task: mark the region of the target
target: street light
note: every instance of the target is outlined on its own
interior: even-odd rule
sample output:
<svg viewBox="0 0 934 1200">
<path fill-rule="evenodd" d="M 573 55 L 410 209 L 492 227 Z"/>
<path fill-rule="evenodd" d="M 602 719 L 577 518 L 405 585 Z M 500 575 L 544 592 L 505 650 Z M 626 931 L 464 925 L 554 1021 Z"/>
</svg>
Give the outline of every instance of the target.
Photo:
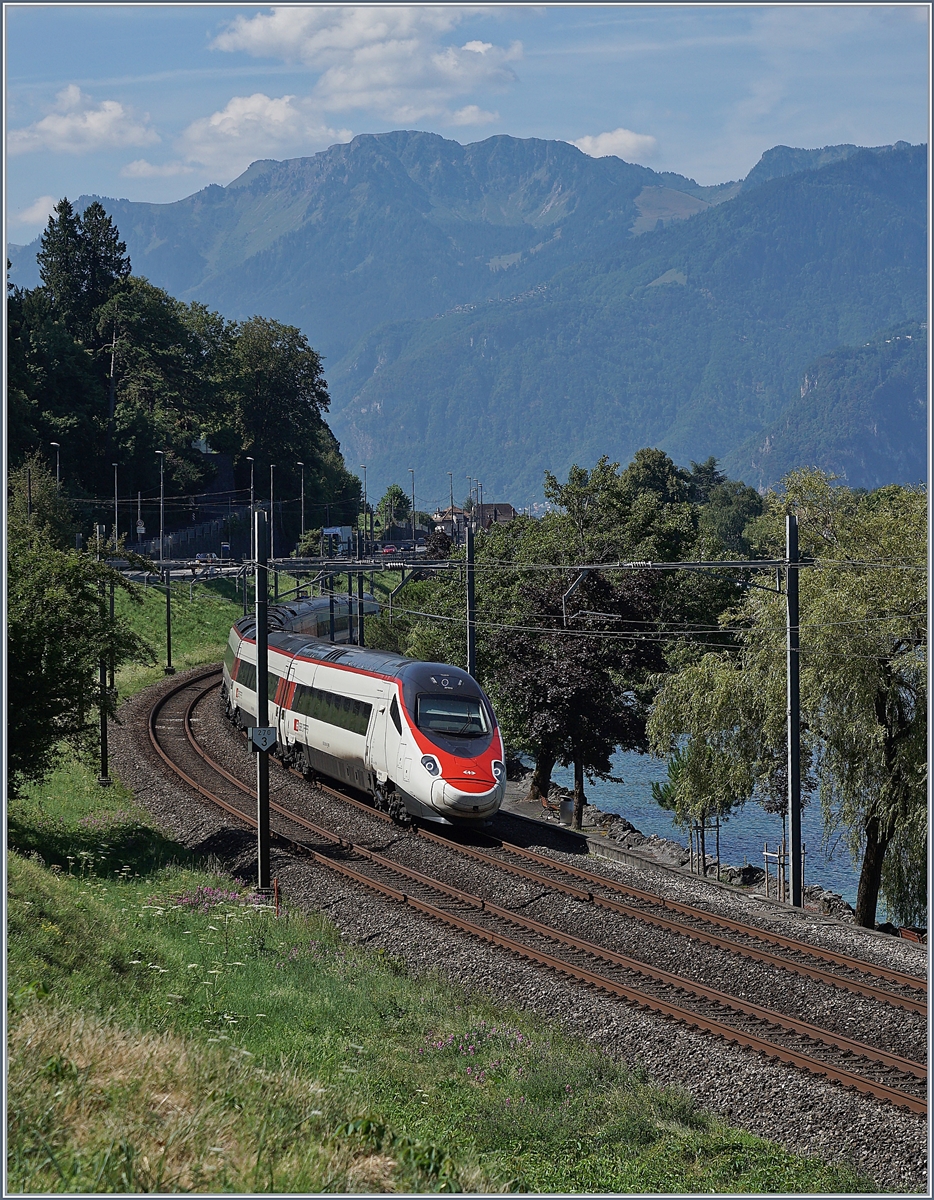
<svg viewBox="0 0 934 1200">
<path fill-rule="evenodd" d="M 304 515 L 305 511 L 304 486 L 304 462 L 297 462 L 297 464 L 301 469 L 301 522 L 300 541 L 303 536 L 305 523 Z"/>
<path fill-rule="evenodd" d="M 274 464 L 270 464 L 270 513 L 269 536 L 269 555 L 270 559 L 275 559 L 274 546 L 274 529 L 275 525 L 274 514 Z"/>
<path fill-rule="evenodd" d="M 408 468 L 409 471 L 412 477 L 411 481 L 412 495 L 412 548 L 414 553 L 416 537 L 415 506 L 415 492 L 414 469 Z"/>
<path fill-rule="evenodd" d="M 449 476 L 450 492 L 450 512 L 452 527 L 452 540 L 455 545 L 458 544 L 457 531 L 454 512 L 453 481 L 453 472 L 446 472 Z"/>
<path fill-rule="evenodd" d="M 56 481 L 57 491 L 60 491 L 60 443 L 55 442 L 48 443 L 56 448 Z"/>
<path fill-rule="evenodd" d="M 363 472 L 363 515 L 364 539 L 366 543 L 368 524 L 367 517 L 368 513 L 367 498 L 367 494 L 366 473 L 367 469 L 366 465 L 360 465 Z"/>
<path fill-rule="evenodd" d="M 254 561 L 254 546 L 253 542 L 254 534 L 254 458 L 251 456 L 247 456 L 247 461 L 251 462 L 250 473 L 250 547 L 250 561 Z"/>
<path fill-rule="evenodd" d="M 118 533 L 118 465 L 116 462 L 112 464 L 114 469 L 114 528 L 113 532 L 114 548 L 114 552 L 116 556 Z"/>
<path fill-rule="evenodd" d="M 155 452 L 160 458 L 160 563 L 164 562 L 164 464 L 165 452 L 160 450 Z"/>
</svg>

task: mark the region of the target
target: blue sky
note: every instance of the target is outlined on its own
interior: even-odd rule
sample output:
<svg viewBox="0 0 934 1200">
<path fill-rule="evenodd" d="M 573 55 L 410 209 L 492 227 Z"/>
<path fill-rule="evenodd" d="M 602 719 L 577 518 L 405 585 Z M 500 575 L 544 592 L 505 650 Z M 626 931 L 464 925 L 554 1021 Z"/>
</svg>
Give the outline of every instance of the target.
<svg viewBox="0 0 934 1200">
<path fill-rule="evenodd" d="M 25 243 L 38 234 L 55 199 L 89 193 L 160 202 L 175 200 L 211 183 L 226 184 L 256 159 L 305 156 L 357 134 L 405 127 L 430 130 L 465 143 L 495 134 L 564 139 L 595 155 L 611 153 L 708 184 L 744 177 L 765 149 L 777 144 L 811 147 L 848 142 L 867 145 L 928 141 L 928 7 L 924 5 L 803 5 L 307 6 L 5 4 L 6 63 L 6 210 L 8 240 Z"/>
</svg>

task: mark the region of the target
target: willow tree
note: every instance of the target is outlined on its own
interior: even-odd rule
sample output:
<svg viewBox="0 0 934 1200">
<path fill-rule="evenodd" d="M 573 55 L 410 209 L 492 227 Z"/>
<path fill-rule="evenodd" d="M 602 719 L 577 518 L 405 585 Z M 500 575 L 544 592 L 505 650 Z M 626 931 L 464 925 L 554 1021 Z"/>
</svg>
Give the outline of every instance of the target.
<svg viewBox="0 0 934 1200">
<path fill-rule="evenodd" d="M 785 513 L 797 513 L 801 554 L 814 562 L 800 573 L 800 650 L 801 720 L 805 778 L 819 794 L 826 831 L 843 830 L 853 859 L 860 867 L 855 920 L 861 925 L 873 926 L 880 894 L 894 917 L 907 922 L 921 922 L 926 908 L 926 583 L 925 566 L 926 496 L 922 488 L 889 486 L 865 495 L 832 484 L 832 479 L 817 471 L 796 471 L 784 479 L 781 493 L 767 496 L 766 511 L 748 531 L 756 553 L 774 558 L 783 555 Z M 774 810 L 781 802 L 787 780 L 784 763 L 785 661 L 785 598 L 757 588 L 725 616 L 739 642 L 737 652 L 709 654 L 665 680 L 650 717 L 649 732 L 656 752 L 667 753 L 685 739 L 705 745 L 710 754 L 694 756 L 700 768 L 691 782 L 696 793 L 730 790 L 738 801 L 752 796 Z"/>
</svg>

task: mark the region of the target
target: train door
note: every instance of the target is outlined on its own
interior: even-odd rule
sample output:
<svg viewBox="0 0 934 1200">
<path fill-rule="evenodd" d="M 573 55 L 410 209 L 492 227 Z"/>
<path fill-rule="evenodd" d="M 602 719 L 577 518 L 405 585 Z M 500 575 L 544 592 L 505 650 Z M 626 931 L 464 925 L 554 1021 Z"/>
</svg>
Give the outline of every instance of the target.
<svg viewBox="0 0 934 1200">
<path fill-rule="evenodd" d="M 290 704 L 290 692 L 295 681 L 296 669 L 299 661 L 295 658 L 291 658 L 286 671 L 283 702 L 277 711 L 277 737 L 280 747 L 284 751 L 293 743 L 298 740 L 294 717 L 290 720 L 289 716 L 290 708 L 295 707 Z"/>
<path fill-rule="evenodd" d="M 402 787 L 409 782 L 411 773 L 412 751 L 407 726 L 403 720 L 396 690 L 393 686 L 390 690 L 390 696 L 387 714 L 389 719 L 385 723 L 385 753 L 387 774 L 398 786 Z"/>
<path fill-rule="evenodd" d="M 385 781 L 388 775 L 385 742 L 385 728 L 387 721 L 387 709 L 389 704 L 390 688 L 388 684 L 378 680 L 375 685 L 375 699 L 373 705 L 373 711 L 366 736 L 365 764 L 367 769 L 375 773 L 380 781 Z"/>
</svg>

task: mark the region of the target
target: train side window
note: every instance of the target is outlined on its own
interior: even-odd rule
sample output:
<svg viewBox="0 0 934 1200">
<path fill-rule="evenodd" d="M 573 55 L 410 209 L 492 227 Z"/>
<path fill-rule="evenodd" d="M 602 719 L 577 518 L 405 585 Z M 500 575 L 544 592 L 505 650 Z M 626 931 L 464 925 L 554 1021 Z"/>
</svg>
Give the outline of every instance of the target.
<svg viewBox="0 0 934 1200">
<path fill-rule="evenodd" d="M 316 720 L 360 734 L 365 734 L 369 721 L 372 709 L 371 705 L 355 699 L 299 684 L 296 688 L 292 704 L 293 710 Z"/>
<path fill-rule="evenodd" d="M 274 704 L 279 683 L 281 677 L 270 671 L 267 676 L 268 700 Z"/>
<path fill-rule="evenodd" d="M 241 659 L 237 673 L 236 682 L 244 688 L 248 690 L 255 690 L 256 686 L 256 669 L 255 664 L 247 662 Z"/>
<path fill-rule="evenodd" d="M 236 657 L 236 652 L 233 646 L 228 643 L 224 657 L 224 664 L 229 676 L 233 677 L 233 668 Z"/>
<path fill-rule="evenodd" d="M 402 726 L 397 699 L 394 695 L 389 710 L 391 719 L 398 733 L 402 735 Z"/>
</svg>

